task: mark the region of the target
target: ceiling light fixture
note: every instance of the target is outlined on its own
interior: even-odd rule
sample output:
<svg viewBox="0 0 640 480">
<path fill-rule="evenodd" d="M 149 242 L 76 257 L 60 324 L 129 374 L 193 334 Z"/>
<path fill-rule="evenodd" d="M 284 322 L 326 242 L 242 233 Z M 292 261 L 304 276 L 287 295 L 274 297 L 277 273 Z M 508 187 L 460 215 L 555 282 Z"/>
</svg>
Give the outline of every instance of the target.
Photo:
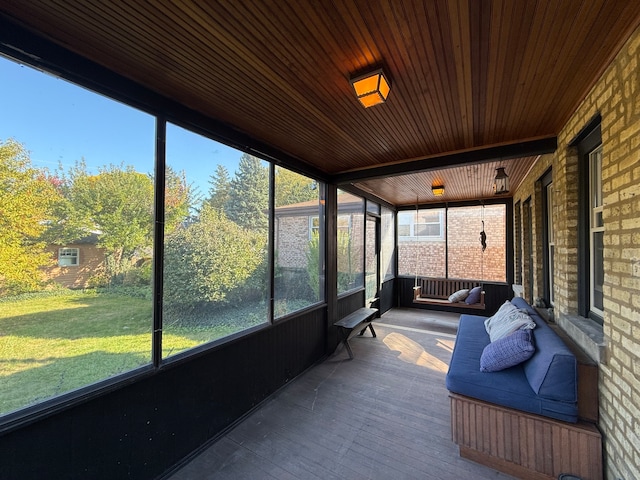
<svg viewBox="0 0 640 480">
<path fill-rule="evenodd" d="M 354 78 L 350 80 L 352 86 L 360 103 L 366 108 L 380 104 L 385 102 L 390 91 L 391 86 L 388 79 L 381 68 L 376 70 Z"/>
<path fill-rule="evenodd" d="M 505 171 L 504 167 L 500 167 L 495 170 L 497 171 L 493 186 L 494 192 L 495 195 L 507 193 L 509 192 L 509 178 Z"/>
<path fill-rule="evenodd" d="M 444 185 L 440 184 L 442 185 L 432 185 L 432 192 L 434 196 L 442 196 L 444 193 L 445 189 Z"/>
</svg>

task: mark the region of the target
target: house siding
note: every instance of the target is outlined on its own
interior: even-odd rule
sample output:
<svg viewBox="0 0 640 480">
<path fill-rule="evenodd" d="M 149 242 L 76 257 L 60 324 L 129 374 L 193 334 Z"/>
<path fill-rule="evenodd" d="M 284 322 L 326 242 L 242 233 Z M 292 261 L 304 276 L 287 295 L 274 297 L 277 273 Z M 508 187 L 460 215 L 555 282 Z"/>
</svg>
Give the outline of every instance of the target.
<svg viewBox="0 0 640 480">
<path fill-rule="evenodd" d="M 604 323 L 602 328 L 604 348 L 599 358 L 599 382 L 600 428 L 603 434 L 606 477 L 614 480 L 640 478 L 640 150 L 640 30 L 637 30 L 623 47 L 558 135 L 558 148 L 555 154 L 542 156 L 515 193 L 514 202 L 531 198 L 534 234 L 533 257 L 534 296 L 542 296 L 542 273 L 543 225 L 541 176 L 551 167 L 553 172 L 555 243 L 554 286 L 556 316 L 559 320 L 578 315 L 578 187 L 578 153 L 571 143 L 596 115 L 600 114 L 603 151 L 602 177 L 604 210 Z M 523 282 L 529 281 L 526 263 L 520 258 Z"/>
<path fill-rule="evenodd" d="M 52 281 L 64 287 L 77 289 L 91 287 L 91 278 L 104 273 L 104 267 L 105 255 L 104 250 L 91 244 L 68 244 L 66 245 L 50 245 L 45 250 L 51 254 L 53 259 L 52 266 L 43 269 L 44 274 L 46 281 Z M 75 266 L 60 267 L 58 263 L 58 249 L 63 248 L 75 248 L 79 249 L 79 264 Z"/>
</svg>

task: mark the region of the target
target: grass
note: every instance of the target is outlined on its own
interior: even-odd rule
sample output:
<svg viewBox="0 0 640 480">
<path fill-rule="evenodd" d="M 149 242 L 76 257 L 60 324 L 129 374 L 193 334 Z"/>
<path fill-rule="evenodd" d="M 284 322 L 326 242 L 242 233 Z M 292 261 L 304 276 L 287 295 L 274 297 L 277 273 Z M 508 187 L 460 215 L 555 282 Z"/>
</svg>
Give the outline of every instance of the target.
<svg viewBox="0 0 640 480">
<path fill-rule="evenodd" d="M 93 383 L 150 363 L 151 357 L 152 302 L 148 299 L 92 292 L 69 292 L 59 295 L 33 296 L 12 300 L 5 300 L 0 303 L 0 415 Z M 204 309 L 186 314 L 175 311 L 167 318 L 163 336 L 163 353 L 165 357 L 263 322 L 266 317 L 263 306 L 260 314 L 254 307 L 246 306 L 242 308 L 220 310 Z"/>
</svg>

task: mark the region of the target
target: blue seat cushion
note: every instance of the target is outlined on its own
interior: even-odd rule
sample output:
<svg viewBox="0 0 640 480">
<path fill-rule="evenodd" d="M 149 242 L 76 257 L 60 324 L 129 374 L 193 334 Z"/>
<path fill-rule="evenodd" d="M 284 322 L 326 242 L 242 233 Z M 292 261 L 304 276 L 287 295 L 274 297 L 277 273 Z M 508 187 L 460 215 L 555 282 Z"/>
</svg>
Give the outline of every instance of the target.
<svg viewBox="0 0 640 480">
<path fill-rule="evenodd" d="M 522 364 L 517 365 L 497 372 L 480 372 L 480 358 L 484 349 L 490 342 L 483 323 L 487 317 L 463 314 L 460 318 L 457 337 L 446 378 L 446 385 L 449 391 L 475 398 L 506 407 L 571 422 L 577 422 L 577 401 L 563 401 L 538 395 L 531 386 Z M 537 328 L 532 331 L 536 333 Z"/>
</svg>

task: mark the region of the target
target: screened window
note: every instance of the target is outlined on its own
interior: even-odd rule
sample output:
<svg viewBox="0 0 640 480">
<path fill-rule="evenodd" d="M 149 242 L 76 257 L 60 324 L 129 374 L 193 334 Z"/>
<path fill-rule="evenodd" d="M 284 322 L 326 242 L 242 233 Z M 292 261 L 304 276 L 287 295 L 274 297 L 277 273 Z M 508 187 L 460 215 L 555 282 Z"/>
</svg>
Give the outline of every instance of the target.
<svg viewBox="0 0 640 480">
<path fill-rule="evenodd" d="M 58 266 L 79 266 L 79 248 L 60 248 L 58 252 Z"/>
<path fill-rule="evenodd" d="M 321 199 L 321 192 L 324 186 L 307 177 L 276 166 L 275 173 L 275 228 L 274 243 L 275 249 L 274 314 L 276 318 L 301 309 L 318 302 L 324 297 L 323 285 L 324 273 L 321 255 L 324 250 L 324 235 L 320 220 L 324 215 Z"/>
<path fill-rule="evenodd" d="M 458 207 L 449 208 L 447 213 L 448 277 L 453 278 L 466 278 L 506 282 L 506 208 L 504 204 L 497 205 Z M 482 230 L 486 237 L 486 247 L 484 251 L 480 238 Z"/>
<path fill-rule="evenodd" d="M 11 251 L 20 269 L 6 270 L 6 262 L 0 261 L 0 324 L 0 415 L 57 397 L 149 364 L 151 360 L 152 325 L 151 272 L 153 237 L 155 119 L 147 114 L 52 76 L 0 57 L 0 103 L 3 113 L 0 117 L 0 176 L 20 187 L 10 192 L 0 188 L 0 203 L 4 212 L 20 212 L 20 215 L 5 215 L 0 232 L 0 243 L 4 252 Z M 83 258 L 78 248 L 56 246 L 62 244 L 70 245 L 83 240 Z M 55 295 L 46 284 L 56 284 Z"/>
<path fill-rule="evenodd" d="M 188 349 L 264 324 L 269 320 L 268 297 L 269 185 L 269 165 L 263 161 L 172 124 L 167 124 L 164 248 L 163 329 L 163 356 L 168 357 Z M 303 235 L 307 234 L 305 221 Z"/>
<path fill-rule="evenodd" d="M 337 261 L 338 265 L 337 286 L 338 295 L 354 289 L 364 287 L 364 232 L 365 224 L 364 199 L 346 192 L 338 190 L 337 201 L 338 205 L 337 214 Z"/>
<path fill-rule="evenodd" d="M 397 248 L 398 262 L 398 274 L 411 276 L 446 277 L 446 240 L 444 236 L 446 229 L 446 209 L 437 209 L 426 209 L 399 211 L 397 215 L 398 229 L 398 244 Z"/>
<path fill-rule="evenodd" d="M 481 206 L 466 206 L 398 212 L 398 271 L 399 275 L 458 278 L 506 282 L 506 208 L 504 204 Z M 487 247 L 483 250 L 480 240 L 480 231 L 485 231 Z"/>
<path fill-rule="evenodd" d="M 395 215 L 393 211 L 382 206 L 381 215 L 381 254 L 380 252 L 381 276 L 383 281 L 389 280 L 395 277 Z"/>
</svg>

